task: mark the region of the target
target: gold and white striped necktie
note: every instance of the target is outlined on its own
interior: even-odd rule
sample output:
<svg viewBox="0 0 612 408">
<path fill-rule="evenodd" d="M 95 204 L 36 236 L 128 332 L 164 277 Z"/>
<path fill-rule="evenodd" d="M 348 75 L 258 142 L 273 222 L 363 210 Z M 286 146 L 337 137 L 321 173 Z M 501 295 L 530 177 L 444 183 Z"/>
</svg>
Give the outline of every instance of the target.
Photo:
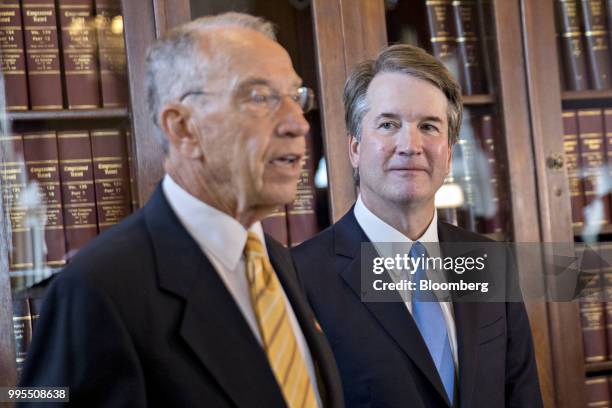
<svg viewBox="0 0 612 408">
<path fill-rule="evenodd" d="M 289 408 L 299 408 L 303 407 L 314 408 L 318 406 L 305 362 L 298 346 L 297 341 L 291 326 L 280 283 L 269 261 L 262 243 L 256 234 L 249 230 L 245 251 L 247 277 L 252 305 L 258 324 L 264 348 L 270 365 Z"/>
</svg>

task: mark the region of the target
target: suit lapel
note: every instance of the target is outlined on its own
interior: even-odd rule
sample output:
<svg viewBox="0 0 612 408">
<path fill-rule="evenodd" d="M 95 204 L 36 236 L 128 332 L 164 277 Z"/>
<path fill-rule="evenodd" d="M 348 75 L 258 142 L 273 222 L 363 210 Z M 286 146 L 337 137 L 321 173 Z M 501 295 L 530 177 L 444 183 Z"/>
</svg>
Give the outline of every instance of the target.
<svg viewBox="0 0 612 408">
<path fill-rule="evenodd" d="M 165 199 L 159 186 L 145 207 L 145 216 L 155 253 L 157 264 L 158 283 L 161 288 L 182 298 L 185 302 L 179 333 L 188 346 L 211 374 L 232 401 L 239 407 L 283 406 L 284 401 L 264 353 L 235 302 L 215 270 L 196 243 L 183 227 Z M 256 401 L 252 395 L 258 396 Z"/>
<path fill-rule="evenodd" d="M 319 378 L 317 379 L 318 389 L 324 406 L 343 406 L 342 402 L 337 400 L 341 393 L 334 393 L 334 391 L 342 388 L 337 380 L 339 376 L 332 352 L 307 302 L 302 290 L 298 285 L 297 275 L 288 253 L 286 255 L 281 252 L 286 250 L 266 236 L 266 245 L 271 262 L 299 323 L 303 334 L 309 348 L 315 369 Z"/>
<path fill-rule="evenodd" d="M 398 294 L 396 302 L 361 302 L 369 311 L 387 333 L 413 362 L 437 390 L 441 397 L 450 405 L 448 398 L 436 368 L 418 328 L 412 317 Z M 361 259 L 361 242 L 371 242 L 358 224 L 352 209 L 335 225 L 335 236 L 334 236 L 336 255 L 353 259 L 341 272 L 341 276 L 357 297 L 361 298 L 361 267 L 362 261 L 372 265 L 372 259 Z M 368 258 L 376 255 L 368 253 Z"/>
<path fill-rule="evenodd" d="M 471 407 L 471 397 L 473 392 L 476 369 L 478 365 L 478 353 L 477 336 L 479 324 L 479 304 L 470 302 L 454 302 L 453 307 L 457 338 L 459 369 L 459 399 L 460 407 Z M 464 242 L 465 238 L 456 235 L 452 229 L 442 222 L 438 224 L 439 242 Z"/>
</svg>

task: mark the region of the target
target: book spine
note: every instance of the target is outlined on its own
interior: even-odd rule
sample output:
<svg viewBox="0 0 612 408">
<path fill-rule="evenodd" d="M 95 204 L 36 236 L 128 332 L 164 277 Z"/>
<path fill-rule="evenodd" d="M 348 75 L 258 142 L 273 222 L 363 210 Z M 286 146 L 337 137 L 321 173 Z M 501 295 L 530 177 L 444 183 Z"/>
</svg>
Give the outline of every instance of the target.
<svg viewBox="0 0 612 408">
<path fill-rule="evenodd" d="M 575 226 L 583 225 L 584 221 L 583 211 L 585 206 L 584 184 L 581 175 L 582 162 L 579 148 L 577 115 L 576 111 L 567 110 L 562 112 L 564 151 L 570 191 L 572 218 L 572 224 Z"/>
<path fill-rule="evenodd" d="M 477 135 L 489 166 L 490 171 L 491 203 L 494 208 L 494 213 L 487 217 L 483 217 L 480 230 L 485 233 L 502 233 L 504 222 L 500 199 L 501 191 L 501 167 L 496 155 L 495 146 L 495 130 L 493 117 L 488 114 L 477 117 L 480 126 L 476 127 L 481 131 L 475 135 Z"/>
<path fill-rule="evenodd" d="M 0 6 L 0 62 L 5 83 L 5 101 L 7 110 L 20 111 L 27 110 L 29 105 L 27 83 L 23 33 L 23 27 L 19 0 L 4 0 Z"/>
<path fill-rule="evenodd" d="M 564 83 L 565 89 L 573 91 L 579 91 L 588 89 L 587 65 L 583 40 L 582 22 L 580 12 L 579 0 L 556 0 L 555 4 L 559 42 L 561 50 Z"/>
<path fill-rule="evenodd" d="M 612 181 L 612 108 L 607 108 L 603 110 L 604 126 L 604 134 L 606 146 L 607 166 L 608 171 L 606 176 Z M 612 197 L 608 192 L 607 199 L 612 199 Z M 610 204 L 612 212 L 612 200 Z M 611 217 L 612 219 L 612 213 Z"/>
<path fill-rule="evenodd" d="M 35 215 L 31 222 L 44 224 L 44 238 L 47 250 L 45 265 L 56 267 L 66 264 L 66 257 L 62 200 L 57 142 L 57 136 L 55 132 L 39 132 L 24 135 L 24 154 L 29 180 L 38 184 L 41 200 L 41 205 L 45 208 L 44 217 L 34 221 Z"/>
<path fill-rule="evenodd" d="M 598 376 L 585 379 L 587 402 L 587 407 L 609 407 L 610 403 L 609 382 L 607 376 Z"/>
<path fill-rule="evenodd" d="M 609 37 L 609 44 L 611 44 L 612 46 L 612 0 L 606 0 L 605 2 L 607 21 L 607 25 Z"/>
<path fill-rule="evenodd" d="M 596 213 L 597 219 L 587 220 L 602 224 L 606 224 L 610 222 L 610 212 L 609 201 L 607 197 L 603 195 L 604 179 L 607 175 L 608 171 L 606 167 L 606 155 L 603 125 L 603 115 L 600 109 L 583 109 L 578 111 L 578 127 L 581 157 L 584 173 L 584 181 L 585 205 L 588 206 L 596 200 L 603 200 L 603 210 L 599 217 Z"/>
<path fill-rule="evenodd" d="M 28 77 L 30 102 L 32 110 L 62 109 L 63 105 L 62 98 L 61 66 L 59 53 L 56 12 L 55 5 L 48 0 L 22 0 L 27 69 Z"/>
<path fill-rule="evenodd" d="M 32 329 L 29 305 L 27 298 L 14 298 L 12 302 L 13 308 L 13 332 L 15 341 L 16 357 L 16 362 L 18 377 L 20 376 L 24 366 L 27 354 L 32 337 Z"/>
<path fill-rule="evenodd" d="M 604 4 L 604 0 L 581 0 L 584 19 L 584 29 L 587 47 L 587 58 L 591 82 L 593 88 L 598 90 L 605 89 L 609 89 L 612 84 L 612 79 L 610 78 L 612 74 L 612 63 L 610 57 L 610 46 L 607 28 Z"/>
<path fill-rule="evenodd" d="M 315 235 L 318 231 L 317 217 L 315 211 L 315 198 L 314 175 L 315 170 L 312 158 L 312 130 L 306 137 L 306 151 L 297 187 L 297 192 L 295 200 L 287 206 L 287 216 L 289 239 L 289 243 L 292 247 L 296 246 Z"/>
<path fill-rule="evenodd" d="M 9 256 L 9 267 L 11 271 L 31 268 L 33 264 L 32 242 L 30 237 L 31 229 L 26 220 L 26 208 L 22 201 L 22 195 L 26 187 L 27 179 L 27 173 L 23 153 L 23 139 L 21 135 L 10 135 L 8 136 L 0 136 L 0 173 L 1 189 L 5 218 L 10 221 L 11 241 Z M 24 285 L 16 278 L 12 286 L 18 288 Z"/>
<path fill-rule="evenodd" d="M 126 130 L 126 149 L 128 157 L 128 163 L 130 178 L 130 189 L 132 198 L 131 203 L 131 211 L 134 212 L 139 209 L 138 196 L 138 190 L 136 180 L 136 169 L 134 163 L 132 144 L 131 132 L 128 130 Z"/>
<path fill-rule="evenodd" d="M 286 208 L 287 207 L 283 206 L 276 209 L 276 210 L 261 221 L 264 232 L 270 235 L 277 241 L 288 248 L 289 244 L 288 230 L 287 221 Z"/>
<path fill-rule="evenodd" d="M 608 355 L 605 316 L 605 309 L 602 292 L 603 288 L 601 270 L 582 270 L 579 279 L 579 284 L 584 288 L 581 294 L 581 298 L 579 304 L 585 361 L 587 363 L 606 361 Z"/>
<path fill-rule="evenodd" d="M 67 131 L 58 133 L 58 146 L 60 165 L 60 173 L 64 212 L 67 259 L 72 258 L 80 248 L 97 235 L 97 218 L 95 194 L 93 175 L 93 165 L 91 153 L 91 143 L 88 131 Z"/>
<path fill-rule="evenodd" d="M 601 279 L 603 279 L 603 296 L 605 311 L 606 332 L 607 342 L 607 352 L 608 350 L 607 360 L 612 360 L 612 263 L 608 262 L 608 260 L 612 259 L 612 244 L 603 242 L 598 244 L 599 248 L 599 255 L 602 260 L 601 275 Z"/>
<path fill-rule="evenodd" d="M 475 200 L 475 190 L 472 165 L 474 158 L 475 149 L 473 137 L 471 136 L 467 138 L 460 137 L 455 150 L 457 167 L 453 170 L 455 175 L 455 179 L 460 185 L 464 194 L 464 204 L 462 208 L 458 210 L 459 225 L 463 228 L 467 229 L 471 231 L 476 231 Z"/>
<path fill-rule="evenodd" d="M 119 222 L 131 212 L 131 198 L 129 180 L 129 173 L 127 157 L 127 148 L 124 131 L 116 129 L 110 130 L 99 130 L 91 131 L 92 154 L 94 166 L 94 180 L 99 232 L 102 232 Z"/>
<path fill-rule="evenodd" d="M 459 1 L 455 0 L 452 4 L 454 18 L 455 36 L 457 44 L 457 51 L 459 70 L 461 74 L 461 81 L 463 85 L 463 94 L 468 95 L 481 94 L 486 92 L 485 76 L 482 55 L 482 51 L 478 29 L 478 12 L 475 0 L 463 0 Z"/>
<path fill-rule="evenodd" d="M 58 0 L 59 8 L 59 18 L 61 30 L 61 38 L 64 66 L 64 79 L 68 109 L 91 109 L 96 108 L 100 105 L 98 72 L 96 47 L 97 43 L 95 30 L 93 22 L 93 0 Z"/>
<path fill-rule="evenodd" d="M 453 20 L 453 12 L 451 0 L 426 0 L 426 7 L 428 22 L 428 28 L 432 54 L 442 62 L 453 75 L 456 78 L 461 78 L 458 68 L 457 53 L 457 43 L 454 35 Z"/>
<path fill-rule="evenodd" d="M 43 301 L 43 298 L 39 297 L 33 298 L 28 298 L 28 300 L 30 311 L 32 330 L 33 335 L 36 329 L 36 324 L 40 316 L 40 313 Z"/>
<path fill-rule="evenodd" d="M 484 71 L 485 75 L 485 82 L 487 85 L 487 90 L 490 94 L 494 85 L 495 73 L 495 63 L 494 59 L 495 53 L 495 38 L 494 19 L 492 13 L 491 0 L 477 0 L 478 16 L 478 24 L 480 28 L 480 35 L 482 51 Z"/>
<path fill-rule="evenodd" d="M 127 64 L 125 46 L 123 35 L 123 19 L 121 14 L 120 5 L 117 0 L 96 0 L 96 22 L 100 68 L 100 75 L 102 99 L 102 103 L 103 107 L 123 107 L 127 106 L 128 97 L 127 74 Z"/>
</svg>

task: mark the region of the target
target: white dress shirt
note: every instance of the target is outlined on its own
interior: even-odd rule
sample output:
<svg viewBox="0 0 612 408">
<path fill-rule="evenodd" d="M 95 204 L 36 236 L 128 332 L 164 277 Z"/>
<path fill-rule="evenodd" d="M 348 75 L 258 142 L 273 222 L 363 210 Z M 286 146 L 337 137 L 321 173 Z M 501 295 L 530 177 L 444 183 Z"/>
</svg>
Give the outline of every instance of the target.
<svg viewBox="0 0 612 408">
<path fill-rule="evenodd" d="M 376 243 L 401 243 L 404 245 L 414 242 L 396 229 L 382 220 L 368 209 L 359 195 L 354 208 L 354 214 L 358 223 L 372 243 L 373 243 L 380 255 L 385 257 L 394 256 L 389 244 L 376 246 Z M 448 334 L 452 354 L 456 370 L 458 370 L 458 360 L 456 330 L 454 319 L 453 308 L 451 302 L 438 302 L 440 303 Z M 424 233 L 418 240 L 423 243 L 439 243 L 437 224 L 437 213 L 434 211 L 433 219 Z M 408 311 L 412 314 L 412 305 L 409 297 L 405 302 Z M 438 254 L 431 253 L 431 246 L 427 246 L 429 256 L 438 256 Z M 407 246 L 407 250 L 411 249 Z"/>
<path fill-rule="evenodd" d="M 248 283 L 246 276 L 244 250 L 247 240 L 247 231 L 237 220 L 194 197 L 177 184 L 169 175 L 165 175 L 162 184 L 162 189 L 167 200 L 182 224 L 210 261 L 238 306 L 258 342 L 262 344 L 261 336 L 251 301 Z M 293 310 L 283 290 L 283 294 L 287 312 L 300 352 L 304 359 L 317 400 L 319 406 L 322 407 L 311 355 L 303 334 Z M 267 253 L 263 230 L 260 222 L 256 222 L 248 229 L 259 237 Z"/>
</svg>

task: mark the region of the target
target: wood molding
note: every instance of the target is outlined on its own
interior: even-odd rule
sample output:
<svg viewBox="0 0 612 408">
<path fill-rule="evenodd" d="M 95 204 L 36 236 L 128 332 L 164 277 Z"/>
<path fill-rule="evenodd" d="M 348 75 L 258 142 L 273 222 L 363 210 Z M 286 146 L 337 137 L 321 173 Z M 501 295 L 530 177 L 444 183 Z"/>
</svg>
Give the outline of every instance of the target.
<svg viewBox="0 0 612 408">
<path fill-rule="evenodd" d="M 529 0 L 521 0 L 526 64 L 527 83 L 531 116 L 532 146 L 537 160 L 535 170 L 538 187 L 538 205 L 542 242 L 573 242 L 569 189 L 566 169 L 552 170 L 547 167 L 547 158 L 555 154 L 563 154 L 563 132 L 561 120 L 561 93 L 556 38 L 554 7 L 553 1 Z M 552 372 L 554 384 L 555 407 L 579 407 L 586 406 L 584 382 L 585 371 L 582 350 L 583 350 L 578 306 L 572 303 L 559 303 L 549 302 L 547 306 L 549 321 Z M 570 336 L 561 336 L 561 333 L 570 333 Z"/>
</svg>

